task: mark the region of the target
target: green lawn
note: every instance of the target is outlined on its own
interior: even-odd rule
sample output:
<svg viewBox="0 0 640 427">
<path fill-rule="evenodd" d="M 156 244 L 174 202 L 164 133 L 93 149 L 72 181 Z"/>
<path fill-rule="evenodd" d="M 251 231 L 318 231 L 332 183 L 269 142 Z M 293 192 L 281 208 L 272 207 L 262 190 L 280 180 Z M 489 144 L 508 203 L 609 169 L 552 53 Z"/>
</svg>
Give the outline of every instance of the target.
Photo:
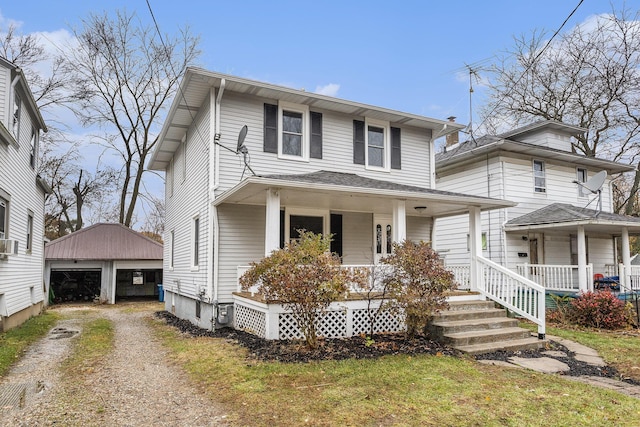
<svg viewBox="0 0 640 427">
<path fill-rule="evenodd" d="M 31 318 L 20 326 L 0 335 L 0 378 L 4 375 L 10 367 L 22 354 L 29 345 L 45 335 L 46 335 L 60 317 L 56 312 L 46 311 L 41 315 Z"/>
<path fill-rule="evenodd" d="M 380 425 L 495 426 L 517 426 L 636 425 L 640 415 L 640 400 L 568 380 L 558 376 L 541 374 L 530 371 L 482 365 L 470 359 L 441 356 L 391 356 L 373 360 L 328 361 L 304 364 L 292 364 L 257 362 L 247 358 L 243 348 L 221 339 L 187 337 L 158 321 L 152 321 L 157 334 L 171 351 L 172 356 L 213 399 L 227 406 L 232 421 L 239 425 L 266 426 L 333 425 L 376 426 Z"/>
</svg>

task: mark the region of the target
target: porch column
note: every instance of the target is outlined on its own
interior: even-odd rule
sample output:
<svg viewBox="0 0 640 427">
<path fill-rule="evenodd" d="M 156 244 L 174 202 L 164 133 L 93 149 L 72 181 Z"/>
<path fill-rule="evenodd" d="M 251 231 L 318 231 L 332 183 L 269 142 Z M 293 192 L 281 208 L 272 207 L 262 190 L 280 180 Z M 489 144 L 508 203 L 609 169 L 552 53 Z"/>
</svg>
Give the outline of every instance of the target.
<svg viewBox="0 0 640 427">
<path fill-rule="evenodd" d="M 404 200 L 393 200 L 392 230 L 392 236 L 393 242 L 400 243 L 406 239 L 406 208 Z"/>
<path fill-rule="evenodd" d="M 279 249 L 280 243 L 280 197 L 278 189 L 268 188 L 266 194 L 266 204 L 265 237 L 265 256 L 269 256 L 272 251 Z"/>
<path fill-rule="evenodd" d="M 621 241 L 622 251 L 622 262 L 624 266 L 624 275 L 618 273 L 624 277 L 620 277 L 620 278 L 624 286 L 630 287 L 631 283 L 630 282 L 630 252 L 629 237 L 628 228 L 624 227 L 622 229 Z"/>
<path fill-rule="evenodd" d="M 477 290 L 481 284 L 481 270 L 476 258 L 482 254 L 481 213 L 480 208 L 476 207 L 471 207 L 469 210 L 469 234 L 470 256 L 470 290 Z"/>
<path fill-rule="evenodd" d="M 585 231 L 584 226 L 578 226 L 577 233 L 578 259 L 578 283 L 580 291 L 585 292 L 589 289 L 588 283 L 587 272 L 586 246 Z"/>
</svg>

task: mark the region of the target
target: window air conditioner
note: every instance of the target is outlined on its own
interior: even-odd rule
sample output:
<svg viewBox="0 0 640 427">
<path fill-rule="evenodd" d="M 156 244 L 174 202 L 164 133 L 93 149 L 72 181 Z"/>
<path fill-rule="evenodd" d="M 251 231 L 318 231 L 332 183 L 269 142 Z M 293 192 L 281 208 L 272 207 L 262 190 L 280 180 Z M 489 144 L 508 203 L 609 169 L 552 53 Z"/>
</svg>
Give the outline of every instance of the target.
<svg viewBox="0 0 640 427">
<path fill-rule="evenodd" d="M 10 239 L 0 239 L 0 255 L 14 255 L 18 254 L 18 243 L 20 243 L 16 240 Z"/>
</svg>

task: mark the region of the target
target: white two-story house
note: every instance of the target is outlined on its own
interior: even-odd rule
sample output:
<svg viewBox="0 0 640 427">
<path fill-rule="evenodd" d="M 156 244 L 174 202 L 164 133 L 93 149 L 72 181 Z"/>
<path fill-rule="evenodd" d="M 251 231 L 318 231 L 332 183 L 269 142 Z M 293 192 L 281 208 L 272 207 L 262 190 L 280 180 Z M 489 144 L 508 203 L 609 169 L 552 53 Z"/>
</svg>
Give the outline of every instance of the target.
<svg viewBox="0 0 640 427">
<path fill-rule="evenodd" d="M 406 239 L 432 241 L 434 219 L 443 216 L 470 213 L 467 227 L 473 247 L 479 247 L 481 211 L 514 205 L 508 201 L 434 189 L 434 139 L 461 128 L 449 122 L 189 67 L 161 131 L 159 143 L 148 165 L 149 169 L 166 171 L 166 211 L 163 282 L 167 310 L 202 327 L 234 324 L 234 311 L 246 302 L 239 294 L 238 278 L 250 262 L 257 261 L 296 237 L 299 229 L 334 235 L 332 251 L 340 255 L 344 265 L 372 265 L 391 250 L 391 243 Z M 243 309 L 246 318 L 260 313 Z"/>
<path fill-rule="evenodd" d="M 437 187 L 442 190 L 461 191 L 480 196 L 505 199 L 517 202 L 515 206 L 482 213 L 482 250 L 483 256 L 524 275 L 551 290 L 574 291 L 592 289 L 594 275 L 618 276 L 618 263 L 629 265 L 629 235 L 640 233 L 640 218 L 613 214 L 612 181 L 618 174 L 634 170 L 631 166 L 603 159 L 576 154 L 572 148 L 573 137 L 585 133 L 585 129 L 553 121 L 540 121 L 497 136 L 485 136 L 460 143 L 452 143 L 436 156 Z M 437 248 L 445 258 L 448 265 L 466 265 L 469 261 L 467 217 L 462 216 L 438 219 L 435 228 Z M 595 193 L 584 187 L 586 183 L 595 183 Z"/>
<path fill-rule="evenodd" d="M 48 185 L 37 175 L 39 139 L 41 131 L 46 131 L 46 127 L 21 69 L 0 57 L 0 331 L 9 329 L 20 324 L 32 316 L 39 314 L 46 300 L 43 288 L 44 204 L 45 194 L 50 191 Z"/>
</svg>

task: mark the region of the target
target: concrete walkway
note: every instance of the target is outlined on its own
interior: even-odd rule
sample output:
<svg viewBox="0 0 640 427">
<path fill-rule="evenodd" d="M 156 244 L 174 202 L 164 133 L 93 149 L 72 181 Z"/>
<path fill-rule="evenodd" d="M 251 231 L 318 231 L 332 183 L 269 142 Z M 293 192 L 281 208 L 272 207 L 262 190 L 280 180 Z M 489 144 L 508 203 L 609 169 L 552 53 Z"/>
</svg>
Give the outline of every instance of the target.
<svg viewBox="0 0 640 427">
<path fill-rule="evenodd" d="M 506 361 L 498 360 L 479 360 L 480 363 L 516 368 L 524 368 L 533 370 L 538 372 L 552 374 L 566 372 L 570 371 L 570 366 L 559 359 L 566 359 L 572 356 L 562 351 L 542 351 L 540 357 L 529 358 L 513 356 Z M 608 377 L 584 375 L 582 376 L 574 376 L 566 375 L 564 378 L 588 384 L 594 386 L 616 391 L 626 395 L 640 399 L 640 386 L 631 384 Z M 587 364 L 594 367 L 605 367 L 606 363 L 604 361 L 595 350 L 575 342 L 555 336 L 547 335 L 546 338 L 559 344 L 567 348 L 569 352 L 574 353 L 573 359 Z"/>
</svg>

